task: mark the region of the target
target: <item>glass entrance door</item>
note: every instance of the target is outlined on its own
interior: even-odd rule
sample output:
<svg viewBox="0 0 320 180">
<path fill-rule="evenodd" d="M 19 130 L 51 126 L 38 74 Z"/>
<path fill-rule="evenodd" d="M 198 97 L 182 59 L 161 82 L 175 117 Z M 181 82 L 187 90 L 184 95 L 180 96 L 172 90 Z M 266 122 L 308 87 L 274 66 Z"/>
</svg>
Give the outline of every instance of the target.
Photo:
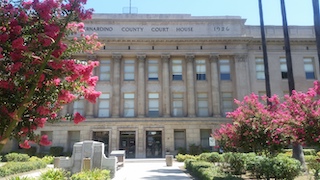
<svg viewBox="0 0 320 180">
<path fill-rule="evenodd" d="M 105 146 L 105 150 L 104 151 L 106 152 L 104 152 L 106 156 L 109 156 L 109 132 L 105 131 L 98 131 L 100 132 L 96 131 L 98 132 L 93 132 L 92 136 L 92 140 L 96 141 L 103 142 Z"/>
<path fill-rule="evenodd" d="M 135 131 L 121 131 L 120 134 L 120 140 L 119 149 L 121 150 L 125 150 L 126 156 L 126 158 L 135 158 Z"/>
<path fill-rule="evenodd" d="M 160 131 L 146 131 L 146 157 L 149 158 L 161 158 L 162 156 L 162 132 Z"/>
</svg>

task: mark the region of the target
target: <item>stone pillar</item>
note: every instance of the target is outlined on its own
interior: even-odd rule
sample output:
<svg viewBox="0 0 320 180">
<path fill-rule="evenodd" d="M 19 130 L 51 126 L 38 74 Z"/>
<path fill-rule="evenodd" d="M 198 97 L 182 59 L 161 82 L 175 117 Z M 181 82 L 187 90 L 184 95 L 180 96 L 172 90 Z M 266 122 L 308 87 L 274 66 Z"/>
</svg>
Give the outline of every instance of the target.
<svg viewBox="0 0 320 180">
<path fill-rule="evenodd" d="M 163 95 L 163 116 L 166 117 L 170 117 L 170 87 L 169 80 L 170 82 L 169 67 L 169 63 L 170 55 L 163 55 L 161 56 L 162 62 L 162 68 L 163 82 L 162 86 L 163 90 L 162 89 Z"/>
<path fill-rule="evenodd" d="M 235 98 L 240 100 L 243 99 L 244 96 L 248 95 L 251 91 L 250 81 L 249 74 L 248 66 L 247 55 L 245 54 L 237 54 L 234 56 L 235 60 L 235 70 L 236 78 L 235 76 L 236 82 L 236 91 L 237 89 L 236 95 L 238 96 Z"/>
<path fill-rule="evenodd" d="M 211 54 L 209 58 L 210 62 L 211 74 L 211 84 L 212 100 L 213 116 L 215 117 L 219 117 L 221 116 L 220 101 L 220 95 L 219 76 L 218 65 L 219 55 L 217 54 Z"/>
<path fill-rule="evenodd" d="M 195 87 L 194 78 L 194 70 L 193 65 L 195 56 L 193 55 L 186 55 L 187 65 L 187 97 L 188 113 L 188 117 L 195 117 L 195 92 L 194 85 Z"/>
<path fill-rule="evenodd" d="M 146 107 L 145 105 L 146 97 L 145 77 L 145 65 L 146 55 L 138 55 L 137 57 L 139 65 L 138 63 L 138 117 L 145 117 L 145 112 Z"/>
<path fill-rule="evenodd" d="M 120 117 L 120 99 L 121 101 L 120 94 L 121 96 L 120 89 L 120 85 L 121 81 L 120 77 L 121 77 L 120 67 L 120 63 L 122 56 L 117 54 L 112 56 L 113 62 L 113 74 L 112 85 L 113 89 L 112 98 L 112 113 L 111 117 Z"/>
</svg>

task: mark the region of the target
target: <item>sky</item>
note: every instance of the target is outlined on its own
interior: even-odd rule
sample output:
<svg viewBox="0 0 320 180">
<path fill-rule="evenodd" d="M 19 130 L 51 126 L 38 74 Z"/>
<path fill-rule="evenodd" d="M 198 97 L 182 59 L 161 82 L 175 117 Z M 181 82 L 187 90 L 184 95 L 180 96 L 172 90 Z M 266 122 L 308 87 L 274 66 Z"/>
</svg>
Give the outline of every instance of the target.
<svg viewBox="0 0 320 180">
<path fill-rule="evenodd" d="M 246 19 L 246 25 L 260 25 L 259 19 L 258 0 L 131 0 L 132 12 L 136 12 L 139 14 L 190 14 L 193 16 L 240 16 L 244 19 Z M 313 15 L 312 0 L 285 0 L 288 25 L 313 25 Z M 129 10 L 130 4 L 130 0 L 87 0 L 86 8 L 93 8 L 96 13 L 123 13 L 123 9 Z M 265 25 L 282 25 L 280 2 L 280 0 L 262 0 L 263 5 L 264 21 Z"/>
</svg>

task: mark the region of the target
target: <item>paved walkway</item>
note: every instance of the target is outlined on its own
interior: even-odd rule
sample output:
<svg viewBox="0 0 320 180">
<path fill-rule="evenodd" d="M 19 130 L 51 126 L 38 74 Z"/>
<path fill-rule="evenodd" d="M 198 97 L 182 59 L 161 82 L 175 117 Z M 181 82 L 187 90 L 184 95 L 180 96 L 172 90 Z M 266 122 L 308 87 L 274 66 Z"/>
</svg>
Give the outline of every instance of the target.
<svg viewBox="0 0 320 180">
<path fill-rule="evenodd" d="M 162 159 L 126 159 L 124 167 L 117 171 L 115 178 L 112 179 L 115 180 L 192 180 L 192 177 L 185 173 L 183 169 L 184 163 L 174 161 L 172 166 L 166 166 L 166 163 L 164 158 L 160 158 Z"/>
<path fill-rule="evenodd" d="M 172 166 L 166 166 L 165 158 L 160 158 L 158 159 L 126 159 L 125 162 L 124 167 L 122 167 L 116 172 L 116 176 L 111 180 L 191 180 L 193 179 L 189 174 L 185 173 L 184 167 L 184 163 L 178 162 L 174 160 Z M 53 165 L 49 165 L 48 168 L 24 173 L 4 178 L 0 178 L 0 180 L 7 180 L 11 177 L 18 176 L 22 177 L 26 177 L 37 178 L 44 172 L 50 168 L 53 168 Z"/>
</svg>

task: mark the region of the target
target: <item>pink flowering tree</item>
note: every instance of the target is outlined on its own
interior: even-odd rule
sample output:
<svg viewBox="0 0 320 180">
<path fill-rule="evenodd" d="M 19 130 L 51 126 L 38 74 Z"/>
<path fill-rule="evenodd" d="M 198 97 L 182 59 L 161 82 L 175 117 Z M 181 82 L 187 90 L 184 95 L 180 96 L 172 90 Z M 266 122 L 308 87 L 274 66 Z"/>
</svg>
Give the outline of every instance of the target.
<svg viewBox="0 0 320 180">
<path fill-rule="evenodd" d="M 30 148 L 30 142 L 38 143 L 41 145 L 50 145 L 51 143 L 46 136 L 39 136 L 33 132 L 38 128 L 44 127 L 46 122 L 53 122 L 61 120 L 73 120 L 75 125 L 85 119 L 78 113 L 65 117 L 61 117 L 57 114 L 64 106 L 82 97 L 93 103 L 101 93 L 94 90 L 98 78 L 92 75 L 93 68 L 98 66 L 98 62 L 90 61 L 82 61 L 72 58 L 72 54 L 79 53 L 87 53 L 98 49 L 102 46 L 97 40 L 96 34 L 84 36 L 84 24 L 80 22 L 91 17 L 93 10 L 88 10 L 84 9 L 85 0 L 21 0 L 17 3 L 1 1 L 0 8 L 0 113 L 1 120 L 0 123 L 0 152 L 9 138 L 15 138 L 19 141 L 22 148 Z"/>
<path fill-rule="evenodd" d="M 296 140 L 295 142 L 303 145 L 320 147 L 320 130 L 319 132 L 320 126 L 320 81 L 315 81 L 313 87 L 309 89 L 305 94 L 304 92 L 292 91 L 292 96 L 286 95 L 285 97 L 285 101 L 283 104 L 283 108 L 287 116 L 291 118 L 290 125 L 292 128 L 291 133 Z"/>
<path fill-rule="evenodd" d="M 233 122 L 232 124 L 223 125 L 220 129 L 216 130 L 213 136 L 225 150 L 232 150 L 244 152 L 252 151 L 258 153 L 263 153 L 266 155 L 274 155 L 281 151 L 280 150 L 289 145 L 292 139 L 289 133 L 290 128 L 287 123 L 287 118 L 282 118 L 284 113 L 280 110 L 281 106 L 278 96 L 274 96 L 268 99 L 272 105 L 266 105 L 267 98 L 265 95 L 260 99 L 258 95 L 252 94 L 245 97 L 242 102 L 235 100 L 238 107 L 235 111 L 227 113 L 227 118 L 232 118 Z"/>
</svg>

